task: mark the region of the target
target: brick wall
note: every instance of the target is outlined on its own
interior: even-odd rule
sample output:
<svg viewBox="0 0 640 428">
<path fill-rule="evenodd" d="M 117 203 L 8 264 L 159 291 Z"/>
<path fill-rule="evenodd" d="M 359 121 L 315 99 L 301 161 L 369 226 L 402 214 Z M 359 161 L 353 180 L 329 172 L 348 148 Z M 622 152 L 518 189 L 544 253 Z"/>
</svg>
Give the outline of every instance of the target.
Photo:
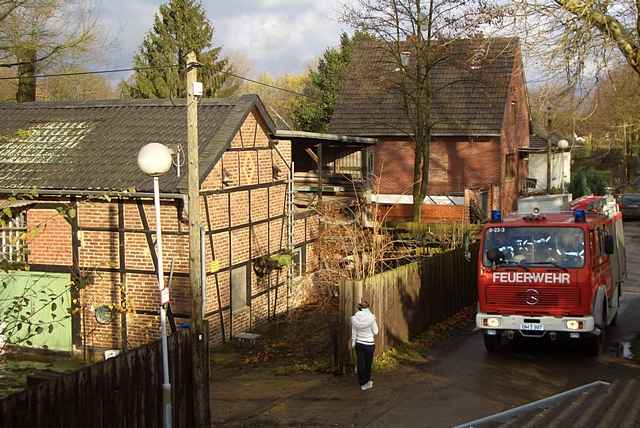
<svg viewBox="0 0 640 428">
<path fill-rule="evenodd" d="M 71 227 L 64 217 L 54 209 L 27 210 L 28 243 L 28 263 L 35 264 L 65 266 L 70 266 L 72 262 L 71 235 Z M 32 232 L 35 228 L 38 231 Z"/>
<path fill-rule="evenodd" d="M 527 163 L 519 160 L 518 148 L 529 147 L 529 112 L 525 86 L 523 77 L 524 73 L 519 50 L 516 54 L 517 60 L 514 67 L 506 101 L 501 137 L 502 145 L 502 161 L 501 176 L 502 188 L 500 204 L 504 212 L 508 213 L 516 209 L 519 192 L 520 181 L 528 176 Z M 514 175 L 510 178 L 507 173 L 508 167 L 506 163 L 510 159 L 513 163 Z"/>
<path fill-rule="evenodd" d="M 83 343 L 94 348 L 121 348 L 124 340 L 121 328 L 122 317 L 126 316 L 127 339 L 129 346 L 136 346 L 158 337 L 158 310 L 159 298 L 155 268 L 144 225 L 148 224 L 154 243 L 156 226 L 154 206 L 151 200 L 141 201 L 142 216 L 137 201 L 123 200 L 119 208 L 117 201 L 79 202 L 77 212 L 79 246 L 78 250 L 80 269 L 90 271 L 95 270 L 95 282 L 81 292 L 81 301 L 84 318 L 80 332 Z M 184 225 L 179 220 L 179 212 L 175 201 L 163 201 L 161 207 L 165 280 L 167 282 L 173 261 L 174 278 L 171 287 L 171 310 L 177 315 L 190 316 L 190 290 L 187 277 L 188 269 L 188 235 Z M 94 310 L 101 305 L 111 305 L 124 311 L 110 325 L 100 325 L 95 322 Z M 120 274 L 120 244 L 124 244 L 124 266 L 126 274 Z M 120 225 L 124 230 L 122 243 L 119 231 Z M 121 226 L 118 220 L 120 209 L 123 222 Z M 124 289 L 126 297 L 124 305 L 122 299 Z"/>
<path fill-rule="evenodd" d="M 433 138 L 430 151 L 429 194 L 448 194 L 464 191 L 465 187 L 476 187 L 493 183 L 500 183 L 500 146 L 497 138 L 492 139 L 470 140 L 466 138 Z M 374 147 L 374 167 L 375 175 L 379 177 L 379 187 L 375 193 L 392 194 L 411 194 L 413 180 L 414 144 L 410 141 L 398 139 L 384 139 Z"/>
<path fill-rule="evenodd" d="M 446 205 L 424 204 L 422 208 L 421 216 L 423 223 L 437 223 L 464 222 L 467 217 L 467 208 L 463 205 Z M 397 205 L 391 206 L 381 205 L 381 212 L 386 214 L 385 219 L 391 221 L 395 220 L 399 221 L 411 218 L 412 214 L 412 205 Z"/>
</svg>

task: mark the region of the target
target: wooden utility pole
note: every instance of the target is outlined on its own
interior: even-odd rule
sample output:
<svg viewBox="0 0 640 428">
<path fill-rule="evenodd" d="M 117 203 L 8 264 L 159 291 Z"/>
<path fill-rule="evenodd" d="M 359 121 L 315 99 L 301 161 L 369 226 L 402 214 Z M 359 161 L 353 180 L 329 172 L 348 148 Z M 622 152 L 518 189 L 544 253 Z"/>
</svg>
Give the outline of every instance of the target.
<svg viewBox="0 0 640 428">
<path fill-rule="evenodd" d="M 631 171 L 629 143 L 629 135 L 627 132 L 627 128 L 629 125 L 625 122 L 623 126 L 623 131 L 624 153 L 624 160 L 625 182 L 625 187 L 629 186 L 631 182 Z"/>
<path fill-rule="evenodd" d="M 552 154 L 551 137 L 551 108 L 547 106 L 547 163 L 546 186 L 546 190 L 547 194 L 551 194 L 551 165 L 552 159 L 551 152 Z"/>
<path fill-rule="evenodd" d="M 210 426 L 209 407 L 208 345 L 207 328 L 204 318 L 202 300 L 202 274 L 199 199 L 200 182 L 199 178 L 198 133 L 197 115 L 198 109 L 198 95 L 194 94 L 194 87 L 197 81 L 197 69 L 199 65 L 194 52 L 190 52 L 187 56 L 187 140 L 188 148 L 188 207 L 189 229 L 189 269 L 192 300 L 193 357 L 192 361 L 193 373 L 194 427 L 203 428 Z"/>
</svg>

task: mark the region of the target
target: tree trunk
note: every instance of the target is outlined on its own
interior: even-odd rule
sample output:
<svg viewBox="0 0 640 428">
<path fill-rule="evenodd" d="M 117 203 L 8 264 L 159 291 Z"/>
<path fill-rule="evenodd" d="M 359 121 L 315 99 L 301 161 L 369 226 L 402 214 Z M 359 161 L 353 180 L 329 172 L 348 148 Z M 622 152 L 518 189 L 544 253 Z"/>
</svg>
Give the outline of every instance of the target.
<svg viewBox="0 0 640 428">
<path fill-rule="evenodd" d="M 18 86 L 16 96 L 16 101 L 19 103 L 28 102 L 32 102 L 36 100 L 36 80 L 35 76 L 36 51 L 32 49 L 24 50 L 18 57 L 18 61 L 22 63 L 18 67 Z"/>
<path fill-rule="evenodd" d="M 422 169 L 421 198 L 421 203 L 425 197 L 428 193 L 429 176 L 430 166 L 429 160 L 430 156 L 431 132 L 430 126 L 426 128 L 424 135 L 423 138 L 424 138 L 422 154 L 423 158 Z"/>
<path fill-rule="evenodd" d="M 413 222 L 422 222 L 421 212 L 424 199 L 428 192 L 429 176 L 429 164 L 431 137 L 431 114 L 432 96 L 429 72 L 424 71 L 427 75 L 419 81 L 423 82 L 418 85 L 417 91 L 422 94 L 416 101 L 416 106 L 415 150 L 414 155 L 415 159 L 414 166 L 413 203 Z"/>
<path fill-rule="evenodd" d="M 417 130 L 415 138 L 414 159 L 414 176 L 412 190 L 413 201 L 412 212 L 412 222 L 421 222 L 421 208 L 423 197 L 421 197 L 421 188 L 422 180 L 421 173 L 423 168 L 422 163 L 423 158 L 422 153 L 423 152 L 422 143 L 421 131 Z"/>
</svg>

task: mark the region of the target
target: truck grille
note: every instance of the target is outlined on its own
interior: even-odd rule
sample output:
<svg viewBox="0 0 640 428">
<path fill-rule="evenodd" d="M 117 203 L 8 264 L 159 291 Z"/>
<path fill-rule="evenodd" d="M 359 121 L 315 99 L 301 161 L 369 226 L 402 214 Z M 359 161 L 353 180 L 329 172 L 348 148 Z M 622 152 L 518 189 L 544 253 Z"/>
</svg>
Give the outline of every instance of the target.
<svg viewBox="0 0 640 428">
<path fill-rule="evenodd" d="M 502 286 L 490 286 L 486 288 L 486 297 L 488 305 L 502 306 L 506 308 L 512 308 L 536 310 L 544 310 L 558 308 L 566 309 L 580 306 L 579 289 L 574 287 L 524 287 Z"/>
</svg>

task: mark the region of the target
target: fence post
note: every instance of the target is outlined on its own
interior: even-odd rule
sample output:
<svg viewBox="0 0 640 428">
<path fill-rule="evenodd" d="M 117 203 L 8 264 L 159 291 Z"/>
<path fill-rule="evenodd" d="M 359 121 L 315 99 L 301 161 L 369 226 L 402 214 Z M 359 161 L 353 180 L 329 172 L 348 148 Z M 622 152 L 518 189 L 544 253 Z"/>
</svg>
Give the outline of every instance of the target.
<svg viewBox="0 0 640 428">
<path fill-rule="evenodd" d="M 339 280 L 339 308 L 337 326 L 337 352 L 336 371 L 343 374 L 347 373 L 348 358 L 350 351 L 348 345 L 349 332 L 347 330 L 349 326 L 348 311 L 352 304 L 352 286 L 347 280 Z"/>
<path fill-rule="evenodd" d="M 201 320 L 202 328 L 202 332 L 192 331 L 192 355 L 201 359 L 199 368 L 192 365 L 192 377 L 193 381 L 199 384 L 193 386 L 194 395 L 193 399 L 195 420 L 196 424 L 207 421 L 207 425 L 211 424 L 210 403 L 210 389 L 211 385 L 210 378 L 209 337 L 209 324 L 207 320 Z M 196 387 L 200 390 L 196 395 Z"/>
<path fill-rule="evenodd" d="M 340 299 L 338 319 L 337 350 L 337 364 L 336 371 L 345 374 L 350 372 L 354 367 L 352 352 L 350 347 L 351 333 L 351 317 L 354 313 L 356 304 L 361 300 L 363 293 L 363 281 L 339 280 L 339 297 Z"/>
</svg>

